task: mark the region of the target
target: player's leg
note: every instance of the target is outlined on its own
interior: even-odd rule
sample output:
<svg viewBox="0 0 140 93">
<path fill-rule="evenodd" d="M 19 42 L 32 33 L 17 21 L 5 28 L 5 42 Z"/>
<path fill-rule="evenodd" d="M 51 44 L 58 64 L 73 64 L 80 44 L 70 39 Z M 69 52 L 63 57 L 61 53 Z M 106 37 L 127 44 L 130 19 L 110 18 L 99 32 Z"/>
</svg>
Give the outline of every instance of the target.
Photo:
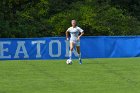
<svg viewBox="0 0 140 93">
<path fill-rule="evenodd" d="M 70 41 L 70 46 L 69 57 L 70 61 L 72 58 L 72 53 L 74 46 L 74 42 Z"/>
<path fill-rule="evenodd" d="M 81 56 L 80 47 L 80 42 L 77 42 L 76 48 L 78 55 L 79 59 L 79 63 L 82 64 Z"/>
<path fill-rule="evenodd" d="M 76 46 L 76 48 L 78 55 L 80 61 L 81 58 L 80 47 L 81 46 Z"/>
</svg>

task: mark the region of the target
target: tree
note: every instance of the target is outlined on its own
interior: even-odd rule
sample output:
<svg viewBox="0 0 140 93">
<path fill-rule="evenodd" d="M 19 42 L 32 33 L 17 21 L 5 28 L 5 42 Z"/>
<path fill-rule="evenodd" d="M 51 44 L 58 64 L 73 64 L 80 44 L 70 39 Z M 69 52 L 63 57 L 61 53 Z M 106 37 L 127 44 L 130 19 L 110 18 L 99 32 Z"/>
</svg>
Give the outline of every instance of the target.
<svg viewBox="0 0 140 93">
<path fill-rule="evenodd" d="M 139 8 L 140 1 L 138 0 L 106 0 L 55 0 L 55 2 L 51 0 L 21 0 L 23 1 L 17 0 L 1 0 L 0 3 L 0 37 L 36 37 L 57 36 L 64 36 L 65 34 L 66 29 L 70 26 L 70 22 L 72 19 L 76 19 L 78 21 L 78 25 L 82 27 L 85 31 L 85 35 L 91 36 L 92 35 L 139 35 L 140 33 L 140 21 L 139 16 L 140 6 Z"/>
<path fill-rule="evenodd" d="M 139 30 L 138 29 L 139 26 L 137 21 L 134 17 L 127 15 L 125 15 L 122 9 L 118 9 L 115 7 L 113 7 L 108 4 L 101 4 L 104 6 L 98 5 L 97 4 L 97 2 L 91 2 L 93 3 L 92 5 L 90 1 L 89 3 L 86 3 L 78 2 L 75 8 L 75 4 L 74 4 L 70 6 L 74 8 L 73 9 L 62 12 L 57 14 L 53 16 L 49 19 L 50 24 L 52 27 L 52 29 L 50 30 L 56 31 L 52 33 L 55 35 L 60 35 L 60 36 L 64 35 L 65 30 L 70 26 L 70 20 L 75 19 L 79 22 L 79 24 L 85 31 L 85 35 L 133 35 L 135 30 Z M 94 6 L 95 4 L 96 6 Z"/>
</svg>

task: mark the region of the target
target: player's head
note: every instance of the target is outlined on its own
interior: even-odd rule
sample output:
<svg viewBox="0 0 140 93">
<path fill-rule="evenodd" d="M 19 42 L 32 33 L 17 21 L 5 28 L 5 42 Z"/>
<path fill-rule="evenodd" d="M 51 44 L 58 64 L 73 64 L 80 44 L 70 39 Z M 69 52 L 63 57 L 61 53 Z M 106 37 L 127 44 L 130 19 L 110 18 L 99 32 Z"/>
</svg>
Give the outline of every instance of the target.
<svg viewBox="0 0 140 93">
<path fill-rule="evenodd" d="M 71 23 L 73 28 L 74 27 L 76 26 L 76 20 L 72 20 Z"/>
</svg>

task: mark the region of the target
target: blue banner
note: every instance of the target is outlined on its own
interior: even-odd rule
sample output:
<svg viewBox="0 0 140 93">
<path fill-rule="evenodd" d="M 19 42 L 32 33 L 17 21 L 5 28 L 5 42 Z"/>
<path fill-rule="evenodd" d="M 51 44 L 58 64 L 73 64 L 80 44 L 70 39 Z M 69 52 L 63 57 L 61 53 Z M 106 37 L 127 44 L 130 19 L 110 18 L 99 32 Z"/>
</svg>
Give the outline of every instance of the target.
<svg viewBox="0 0 140 93">
<path fill-rule="evenodd" d="M 66 41 L 64 37 L 49 37 L 45 38 L 16 38 L 18 39 L 12 38 L 0 38 L 0 60 L 11 60 L 32 59 L 63 59 L 68 58 L 69 52 L 69 41 Z M 138 36 L 127 36 L 129 37 L 121 36 L 99 36 L 95 37 L 94 36 L 90 37 L 82 37 L 81 40 L 81 50 L 82 58 L 105 58 L 132 57 L 139 57 L 140 55 L 140 37 Z M 76 48 L 75 50 L 74 48 L 73 54 L 73 58 L 76 58 L 77 56 Z"/>
</svg>

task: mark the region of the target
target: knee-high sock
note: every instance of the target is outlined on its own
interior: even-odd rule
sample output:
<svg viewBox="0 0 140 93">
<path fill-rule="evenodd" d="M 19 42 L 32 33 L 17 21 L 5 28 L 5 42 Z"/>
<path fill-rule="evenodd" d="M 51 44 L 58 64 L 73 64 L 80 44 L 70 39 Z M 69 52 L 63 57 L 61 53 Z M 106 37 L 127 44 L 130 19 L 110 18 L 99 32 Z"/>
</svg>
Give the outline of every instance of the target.
<svg viewBox="0 0 140 93">
<path fill-rule="evenodd" d="M 81 54 L 82 53 L 78 54 L 79 60 L 81 60 Z"/>
<path fill-rule="evenodd" d="M 72 59 L 72 51 L 70 49 L 69 54 L 69 59 Z"/>
</svg>

